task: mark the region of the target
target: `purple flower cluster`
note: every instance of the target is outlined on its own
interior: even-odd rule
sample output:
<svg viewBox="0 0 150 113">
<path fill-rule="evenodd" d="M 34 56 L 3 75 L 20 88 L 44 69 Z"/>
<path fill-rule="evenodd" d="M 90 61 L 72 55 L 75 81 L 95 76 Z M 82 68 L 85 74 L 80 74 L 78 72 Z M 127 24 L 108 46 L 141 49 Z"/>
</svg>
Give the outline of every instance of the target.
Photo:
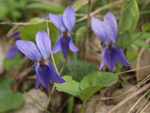
<svg viewBox="0 0 150 113">
<path fill-rule="evenodd" d="M 17 47 L 20 51 L 28 57 L 34 62 L 36 63 L 35 68 L 35 69 L 37 76 L 35 89 L 39 88 L 39 83 L 41 82 L 47 90 L 49 88 L 50 80 L 50 79 L 55 82 L 60 84 L 65 82 L 65 80 L 60 76 L 56 72 L 52 64 L 49 60 L 51 48 L 51 43 L 50 39 L 48 35 L 45 31 L 39 31 L 36 35 L 36 44 L 30 41 L 18 40 L 16 41 L 16 45 L 13 46 L 11 51 L 15 51 L 12 49 Z M 109 12 L 104 16 L 104 21 L 100 21 L 99 19 L 92 17 L 91 21 L 91 25 L 92 29 L 96 35 L 102 42 L 104 46 L 102 52 L 102 60 L 99 69 L 100 71 L 104 65 L 105 61 L 107 65 L 110 70 L 112 70 L 115 66 L 117 61 L 121 64 L 125 66 L 130 66 L 130 64 L 126 59 L 126 58 L 122 49 L 115 45 L 118 35 L 118 27 L 117 22 L 113 14 Z M 71 37 L 71 33 L 73 29 L 75 22 L 75 12 L 72 6 L 68 6 L 65 10 L 63 14 L 64 15 L 51 14 L 50 12 L 49 17 L 50 19 L 60 32 L 60 34 L 57 39 L 56 43 L 53 48 L 52 51 L 53 54 L 58 52 L 61 49 L 64 57 L 67 57 L 69 47 L 71 51 L 76 52 L 79 50 L 74 44 Z M 10 55 L 7 56 L 11 56 L 11 53 Z"/>
</svg>

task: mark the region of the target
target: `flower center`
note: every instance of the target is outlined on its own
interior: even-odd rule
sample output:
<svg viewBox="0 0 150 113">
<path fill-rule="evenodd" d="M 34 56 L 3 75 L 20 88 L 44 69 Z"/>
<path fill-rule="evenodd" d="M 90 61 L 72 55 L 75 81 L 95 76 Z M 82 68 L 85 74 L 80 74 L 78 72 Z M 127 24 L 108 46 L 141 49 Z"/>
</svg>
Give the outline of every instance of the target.
<svg viewBox="0 0 150 113">
<path fill-rule="evenodd" d="M 63 36 L 67 36 L 67 32 L 63 32 Z"/>
<path fill-rule="evenodd" d="M 40 64 L 43 65 L 44 64 L 44 60 L 39 61 Z"/>
<path fill-rule="evenodd" d="M 111 40 L 110 43 L 108 45 L 109 48 L 112 47 L 113 44 Z"/>
<path fill-rule="evenodd" d="M 111 47 L 111 44 L 108 44 L 108 47 Z"/>
</svg>

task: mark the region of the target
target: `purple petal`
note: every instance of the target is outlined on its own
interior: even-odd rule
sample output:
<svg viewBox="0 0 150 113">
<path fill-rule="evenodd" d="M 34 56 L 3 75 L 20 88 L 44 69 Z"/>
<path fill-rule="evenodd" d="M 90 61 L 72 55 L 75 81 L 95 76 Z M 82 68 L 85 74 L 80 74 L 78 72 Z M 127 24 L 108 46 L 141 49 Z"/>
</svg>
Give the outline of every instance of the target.
<svg viewBox="0 0 150 113">
<path fill-rule="evenodd" d="M 16 56 L 14 55 L 18 52 L 20 52 L 15 43 L 6 53 L 6 57 L 11 59 L 12 58 Z"/>
<path fill-rule="evenodd" d="M 80 50 L 74 45 L 74 44 L 71 37 L 70 38 L 69 43 L 69 47 L 72 52 L 76 52 Z M 70 34 L 70 36 L 71 36 L 71 35 Z"/>
<path fill-rule="evenodd" d="M 36 81 L 35 90 L 39 87 L 40 82 L 38 78 L 38 77 L 37 75 Z"/>
<path fill-rule="evenodd" d="M 118 32 L 118 25 L 116 20 L 114 16 L 111 12 L 108 12 L 104 17 L 104 22 L 107 23 L 107 24 L 111 29 L 113 32 L 113 34 L 117 42 Z"/>
<path fill-rule="evenodd" d="M 41 60 L 42 60 L 42 58 L 38 49 L 36 45 L 34 45 L 36 44 L 30 41 L 18 40 L 17 39 L 16 44 L 17 48 L 24 54 L 32 60 L 32 61 L 37 62 Z"/>
<path fill-rule="evenodd" d="M 70 37 L 68 36 L 63 36 L 65 37 L 61 38 L 61 46 L 62 52 L 64 57 L 67 57 L 69 47 L 69 43 Z"/>
<path fill-rule="evenodd" d="M 100 71 L 104 65 L 105 59 L 105 55 L 106 51 L 108 48 L 108 46 L 105 46 L 102 51 L 101 56 L 102 58 L 101 63 L 99 69 Z"/>
<path fill-rule="evenodd" d="M 61 48 L 61 39 L 63 34 L 60 34 L 57 39 L 56 43 L 53 48 L 52 51 L 53 54 L 57 53 Z"/>
<path fill-rule="evenodd" d="M 114 36 L 113 38 L 113 33 L 111 29 L 107 26 L 107 24 L 103 22 L 96 18 L 92 17 L 91 20 L 91 25 L 92 29 L 97 37 L 101 40 L 104 45 L 106 45 L 110 43 L 110 41 L 114 42 L 115 40 Z"/>
<path fill-rule="evenodd" d="M 44 59 L 49 59 L 51 48 L 51 43 L 50 39 L 48 35 L 45 31 L 39 31 L 36 35 L 36 41 L 38 48 L 39 49 L 41 54 Z"/>
<path fill-rule="evenodd" d="M 131 66 L 130 62 L 128 61 L 127 60 L 124 53 L 121 48 L 117 47 L 119 46 L 114 46 L 115 49 L 117 53 L 116 58 L 117 56 L 117 61 L 122 65 L 127 67 Z"/>
<path fill-rule="evenodd" d="M 41 80 L 41 82 L 46 89 L 48 89 L 50 84 L 50 73 L 51 73 L 49 68 L 48 65 L 44 64 L 45 65 L 40 65 L 39 63 L 37 64 L 36 64 L 35 68 L 37 76 L 39 80 L 40 82 Z M 38 86 L 38 83 L 37 84 Z"/>
<path fill-rule="evenodd" d="M 20 40 L 21 39 L 19 35 L 19 32 L 15 32 L 13 35 L 13 36 L 16 40 Z"/>
<path fill-rule="evenodd" d="M 65 32 L 66 30 L 66 28 L 63 22 L 63 17 L 60 15 L 49 13 L 49 17 L 52 22 L 57 28 L 60 32 Z"/>
<path fill-rule="evenodd" d="M 112 48 L 108 48 L 105 53 L 105 60 L 107 65 L 110 70 L 113 70 L 114 66 L 115 67 L 117 60 L 117 53 L 115 49 L 111 47 Z"/>
<path fill-rule="evenodd" d="M 71 32 L 74 26 L 75 22 L 75 12 L 73 7 L 72 6 L 68 6 L 65 10 L 63 14 L 63 21 L 68 31 Z"/>
<path fill-rule="evenodd" d="M 60 84 L 65 82 L 65 81 L 59 74 L 58 76 L 58 72 L 57 74 L 51 62 L 48 62 L 50 71 L 50 76 L 53 82 L 57 83 L 61 83 Z"/>
</svg>

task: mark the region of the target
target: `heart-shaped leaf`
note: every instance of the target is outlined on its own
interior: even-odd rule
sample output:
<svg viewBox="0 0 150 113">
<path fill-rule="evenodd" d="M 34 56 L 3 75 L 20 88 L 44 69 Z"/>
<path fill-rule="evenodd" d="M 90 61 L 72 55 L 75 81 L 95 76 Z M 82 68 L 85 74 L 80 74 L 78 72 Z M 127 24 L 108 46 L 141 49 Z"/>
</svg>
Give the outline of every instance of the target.
<svg viewBox="0 0 150 113">
<path fill-rule="evenodd" d="M 0 78 L 0 112 L 4 112 L 11 109 L 18 108 L 22 105 L 24 100 L 23 101 L 23 96 L 19 93 L 13 93 L 10 89 L 10 85 L 12 81 L 13 80 L 7 77 L 2 77 L 4 78 Z"/>
<path fill-rule="evenodd" d="M 111 86 L 112 85 L 116 83 L 118 79 L 118 78 L 115 74 L 107 72 L 103 72 L 95 71 L 97 72 L 93 72 L 83 78 L 83 79 L 80 83 L 75 81 L 75 79 L 74 81 L 70 75 L 62 77 L 67 81 L 65 83 L 61 84 L 56 84 L 56 89 L 59 91 L 67 93 L 72 95 L 77 96 L 81 99 L 83 99 L 81 100 L 87 99 L 100 89 L 103 87 Z"/>
<path fill-rule="evenodd" d="M 61 75 L 64 76 L 64 75 L 68 75 L 72 76 L 72 79 L 78 82 L 80 82 L 84 77 L 85 76 L 94 71 L 98 71 L 97 67 L 93 64 L 91 63 L 85 62 L 85 61 L 81 59 L 77 59 L 74 57 L 69 57 L 67 64 L 64 69 Z M 65 62 L 65 61 L 66 60 L 62 59 L 58 66 L 59 71 L 63 65 Z"/>
</svg>

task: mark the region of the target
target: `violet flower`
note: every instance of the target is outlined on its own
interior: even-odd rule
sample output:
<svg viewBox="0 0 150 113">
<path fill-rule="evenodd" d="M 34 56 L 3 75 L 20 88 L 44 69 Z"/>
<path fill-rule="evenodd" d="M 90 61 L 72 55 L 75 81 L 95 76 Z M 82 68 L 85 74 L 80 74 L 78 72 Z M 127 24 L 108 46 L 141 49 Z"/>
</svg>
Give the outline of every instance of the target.
<svg viewBox="0 0 150 113">
<path fill-rule="evenodd" d="M 51 78 L 53 80 L 51 81 L 58 83 L 62 83 L 66 81 L 62 78 L 62 77 L 57 74 L 51 62 L 48 60 L 50 56 L 51 47 L 51 43 L 50 39 L 48 35 L 45 31 L 39 31 L 36 35 L 36 44 L 30 41 L 19 40 L 15 42 L 19 50 L 33 61 L 36 63 L 35 68 L 36 74 L 37 74 L 35 90 L 36 89 L 39 87 L 40 80 L 46 89 L 50 88 L 49 87 L 50 81 Z"/>
<path fill-rule="evenodd" d="M 6 57 L 10 59 L 15 57 L 16 53 L 19 52 L 20 52 L 16 45 L 17 44 L 15 44 L 11 46 L 9 50 L 8 48 L 8 51 L 6 53 Z M 21 40 L 20 35 L 19 37 L 19 32 L 17 32 L 13 34 L 13 37 L 17 40 Z"/>
<path fill-rule="evenodd" d="M 91 20 L 91 25 L 92 29 L 96 35 L 102 42 L 104 45 L 104 47 L 101 54 L 102 58 L 101 64 L 100 65 L 99 70 L 101 70 L 104 65 L 104 63 L 105 61 L 107 65 L 110 70 L 113 70 L 114 66 L 115 67 L 117 60 L 121 65 L 129 67 L 130 65 L 131 64 L 127 61 L 125 56 L 124 53 L 121 48 L 115 45 L 116 41 L 117 41 L 118 33 L 118 27 L 117 22 L 114 16 L 111 12 L 109 12 L 104 16 L 104 20 L 102 21 L 99 20 L 99 19 L 92 17 Z"/>
<path fill-rule="evenodd" d="M 71 51 L 76 52 L 79 50 L 74 44 L 71 37 L 71 32 L 74 26 L 75 22 L 75 12 L 72 6 L 68 6 L 65 10 L 63 14 L 64 15 L 59 15 L 50 13 L 49 16 L 50 19 L 54 24 L 60 32 L 60 34 L 57 39 L 57 41 L 52 50 L 53 55 L 54 54 L 57 53 L 61 48 L 62 50 L 63 56 L 66 57 L 67 57 L 69 47 Z"/>
</svg>

